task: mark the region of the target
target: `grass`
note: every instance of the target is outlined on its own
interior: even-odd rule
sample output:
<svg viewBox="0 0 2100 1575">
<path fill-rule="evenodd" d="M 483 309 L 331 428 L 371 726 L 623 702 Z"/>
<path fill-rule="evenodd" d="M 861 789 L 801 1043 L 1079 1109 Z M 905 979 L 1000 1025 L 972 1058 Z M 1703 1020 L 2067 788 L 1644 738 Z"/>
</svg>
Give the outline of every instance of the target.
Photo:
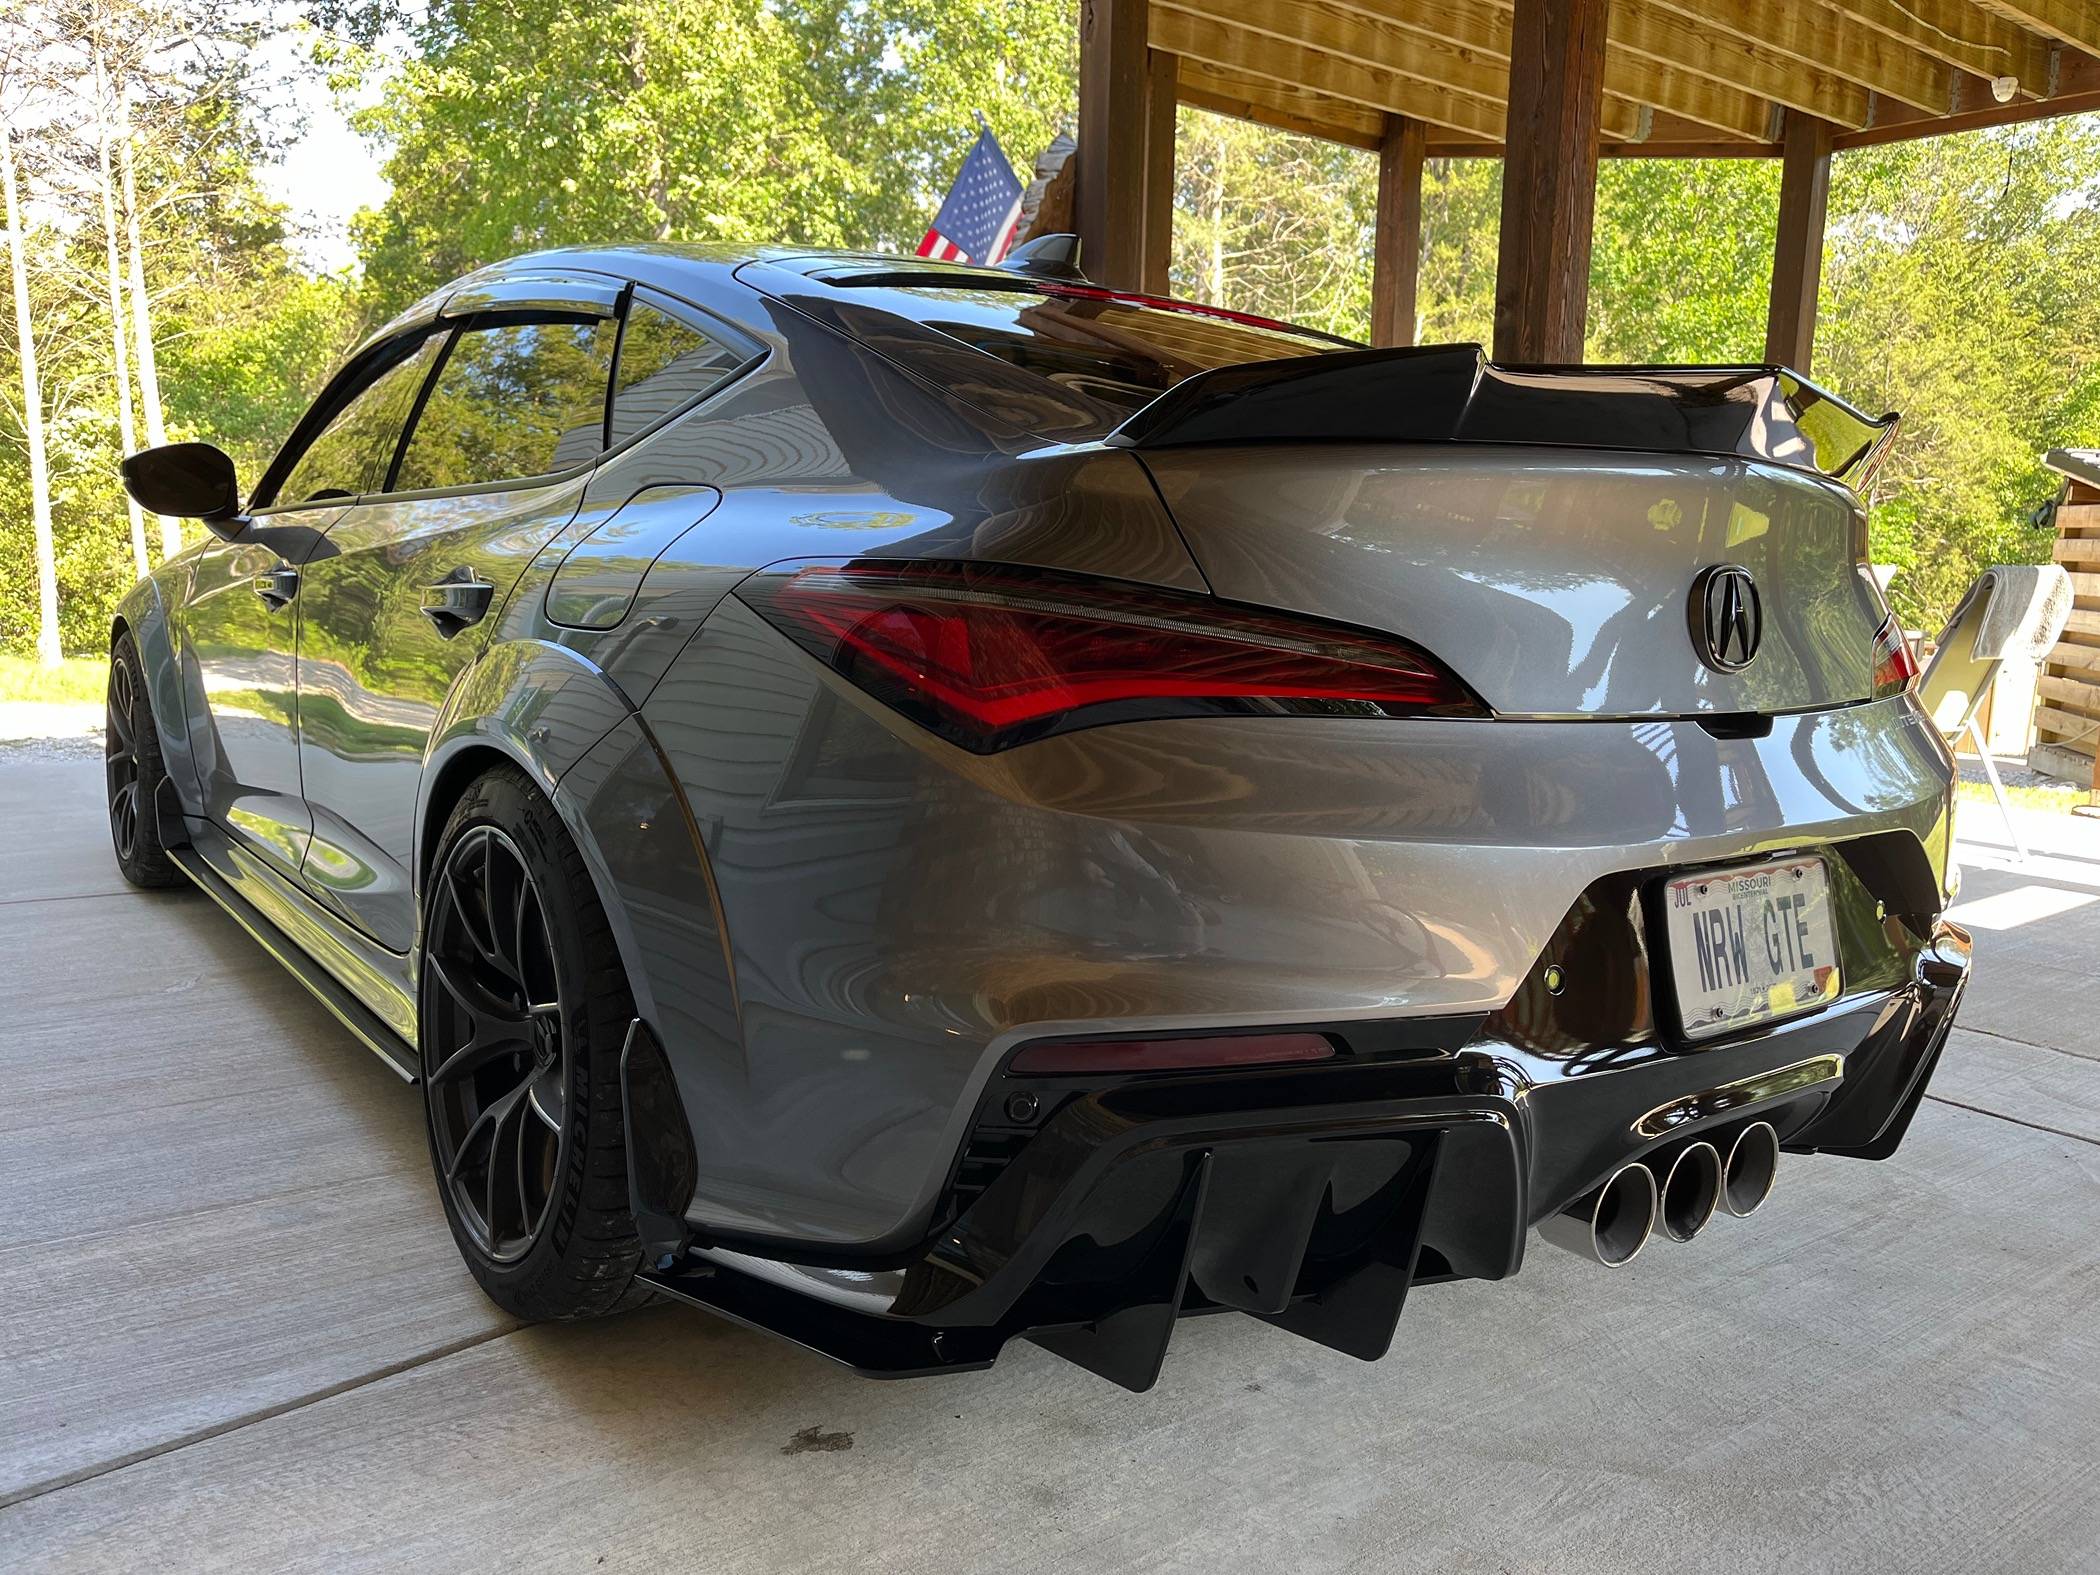
<svg viewBox="0 0 2100 1575">
<path fill-rule="evenodd" d="M 2048 787 L 2008 783 L 2006 790 L 2008 800 L 2021 808 L 2066 814 L 2073 806 L 2085 802 L 2085 792 L 2073 784 Z M 1995 800 L 1987 783 L 1963 779 L 1957 786 L 1957 802 L 1995 806 Z"/>
<path fill-rule="evenodd" d="M 106 657 L 72 657 L 51 668 L 42 667 L 34 658 L 0 652 L 0 703 L 13 702 L 103 703 L 109 671 Z"/>
</svg>

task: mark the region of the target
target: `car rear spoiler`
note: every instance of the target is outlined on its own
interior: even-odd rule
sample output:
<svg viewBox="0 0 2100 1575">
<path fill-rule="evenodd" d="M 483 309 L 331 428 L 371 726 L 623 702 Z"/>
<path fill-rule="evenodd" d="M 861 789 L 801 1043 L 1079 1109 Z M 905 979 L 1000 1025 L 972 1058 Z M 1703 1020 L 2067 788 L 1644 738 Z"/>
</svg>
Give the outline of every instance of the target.
<svg viewBox="0 0 2100 1575">
<path fill-rule="evenodd" d="M 1127 419 L 1107 441 L 1143 450 L 1209 444 L 1287 442 L 1411 442 L 1546 445 L 1755 458 L 1805 470 L 1861 490 L 1886 452 L 1899 423 L 1894 412 L 1875 419 L 1783 366 L 1502 367 L 1488 360 L 1477 344 L 1316 354 L 1221 367 L 1189 377 Z"/>
</svg>

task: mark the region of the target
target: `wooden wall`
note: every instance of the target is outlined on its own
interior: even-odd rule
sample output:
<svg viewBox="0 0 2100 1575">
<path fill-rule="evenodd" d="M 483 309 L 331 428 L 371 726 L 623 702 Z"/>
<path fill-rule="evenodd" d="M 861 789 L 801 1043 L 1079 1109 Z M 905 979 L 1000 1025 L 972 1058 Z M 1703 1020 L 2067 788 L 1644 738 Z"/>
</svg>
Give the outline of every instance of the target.
<svg viewBox="0 0 2100 1575">
<path fill-rule="evenodd" d="M 2100 489 L 2072 478 L 2067 482 L 2056 512 L 2055 558 L 2071 576 L 2076 593 L 2075 607 L 2064 635 L 2044 664 L 2039 681 L 2038 739 L 2035 765 L 2058 773 L 2076 775 L 2100 788 L 2100 768 L 2095 767 L 2096 741 L 2100 741 Z"/>
</svg>

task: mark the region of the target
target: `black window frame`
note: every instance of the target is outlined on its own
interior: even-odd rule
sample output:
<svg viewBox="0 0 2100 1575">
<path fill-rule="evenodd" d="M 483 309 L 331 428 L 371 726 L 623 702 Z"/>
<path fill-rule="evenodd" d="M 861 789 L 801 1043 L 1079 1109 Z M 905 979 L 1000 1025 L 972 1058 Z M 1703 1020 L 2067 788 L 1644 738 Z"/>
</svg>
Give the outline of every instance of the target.
<svg viewBox="0 0 2100 1575">
<path fill-rule="evenodd" d="M 252 494 L 268 503 L 250 503 L 249 514 L 512 491 L 552 485 L 578 476 L 657 433 L 736 384 L 769 358 L 769 348 L 721 315 L 640 281 L 604 278 L 604 284 L 616 291 L 610 310 L 602 310 L 596 291 L 579 294 L 571 307 L 562 302 L 558 280 L 531 300 L 474 302 L 472 310 L 450 316 L 445 308 L 366 348 L 342 368 L 297 423 Z M 600 425 L 600 449 L 592 457 L 562 470 L 521 477 L 402 492 L 394 489 L 413 432 L 461 334 L 480 328 L 538 322 L 608 321 L 614 322 L 614 342 L 607 369 Z M 445 338 L 408 410 L 380 489 L 352 496 L 283 504 L 274 496 L 310 446 L 364 389 L 439 334 Z M 740 358 L 735 366 L 708 388 L 615 445 L 611 440 L 621 352 L 630 308 L 636 300 L 722 345 Z M 526 292 L 545 282 L 529 278 L 504 282 L 512 293 Z"/>
<path fill-rule="evenodd" d="M 586 309 L 566 311 L 551 304 L 497 308 L 450 320 L 448 336 L 412 406 L 387 470 L 384 489 L 358 501 L 409 501 L 506 492 L 553 485 L 584 474 L 602 462 L 608 452 L 604 446 L 622 319 Z M 436 384 L 460 339 L 468 333 L 496 328 L 554 323 L 606 323 L 614 323 L 614 346 L 605 373 L 606 390 L 601 400 L 600 448 L 588 458 L 556 471 L 398 492 L 395 487 L 410 441 Z"/>
<path fill-rule="evenodd" d="M 366 493 L 306 501 L 282 502 L 277 495 L 310 448 L 359 395 L 386 373 L 416 355 L 435 334 L 446 332 L 444 321 L 434 317 L 367 348 L 341 369 L 300 419 L 254 488 L 246 513 L 255 515 L 352 505 L 373 494 Z M 428 389 L 428 374 L 417 391 L 396 441 L 395 460 L 389 463 L 388 478 L 398 460 L 401 437 L 408 431 Z M 443 351 L 433 361 L 433 371 L 443 358 Z"/>
<path fill-rule="evenodd" d="M 672 424 L 742 380 L 769 357 L 767 347 L 717 314 L 640 281 L 629 281 L 619 304 L 619 327 L 608 381 L 604 433 L 606 444 L 599 461 L 625 451 Z M 613 417 L 619 386 L 620 361 L 630 312 L 636 302 L 714 341 L 738 356 L 738 363 L 713 384 L 616 444 L 611 443 Z"/>
</svg>

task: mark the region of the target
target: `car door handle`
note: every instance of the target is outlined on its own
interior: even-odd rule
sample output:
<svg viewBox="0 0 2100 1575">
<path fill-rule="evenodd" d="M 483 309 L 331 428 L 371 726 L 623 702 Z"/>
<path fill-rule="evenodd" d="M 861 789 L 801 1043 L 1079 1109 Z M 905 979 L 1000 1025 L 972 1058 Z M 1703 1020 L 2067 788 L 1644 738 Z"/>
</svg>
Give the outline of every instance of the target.
<svg viewBox="0 0 2100 1575">
<path fill-rule="evenodd" d="M 424 587 L 422 611 L 433 623 L 441 637 L 450 639 L 485 616 L 490 607 L 495 587 L 492 583 L 482 580 L 470 569 L 462 569 L 438 582 Z"/>
<path fill-rule="evenodd" d="M 296 568 L 283 564 L 253 576 L 252 584 L 257 594 L 273 611 L 283 609 L 293 598 L 299 589 L 300 575 Z"/>
</svg>

